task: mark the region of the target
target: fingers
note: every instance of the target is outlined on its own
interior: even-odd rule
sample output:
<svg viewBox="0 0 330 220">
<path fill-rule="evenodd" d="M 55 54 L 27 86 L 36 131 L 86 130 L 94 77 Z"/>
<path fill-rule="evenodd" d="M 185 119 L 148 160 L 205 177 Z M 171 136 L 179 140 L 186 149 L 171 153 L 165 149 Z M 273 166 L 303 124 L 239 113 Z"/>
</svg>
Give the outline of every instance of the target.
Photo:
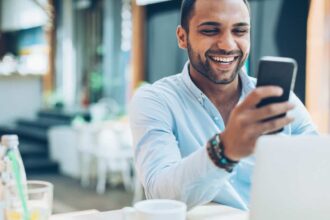
<svg viewBox="0 0 330 220">
<path fill-rule="evenodd" d="M 260 134 L 260 135 L 273 132 L 278 130 L 293 122 L 294 120 L 294 118 L 286 116 L 284 117 L 283 117 L 264 122 L 261 122 L 255 127 L 256 133 Z"/>
<path fill-rule="evenodd" d="M 253 110 L 253 112 L 250 117 L 254 119 L 252 120 L 259 121 L 264 120 L 268 118 L 269 118 L 286 113 L 291 110 L 295 107 L 294 104 L 287 102 L 283 102 L 285 103 L 279 103 L 267 105 L 263 107 Z"/>
<path fill-rule="evenodd" d="M 278 97 L 282 95 L 283 93 L 283 92 L 282 88 L 275 86 L 262 86 L 264 87 L 259 87 L 252 91 L 246 98 L 242 103 L 241 106 L 244 108 L 255 108 L 258 103 L 260 103 L 261 100 L 270 97 Z"/>
</svg>

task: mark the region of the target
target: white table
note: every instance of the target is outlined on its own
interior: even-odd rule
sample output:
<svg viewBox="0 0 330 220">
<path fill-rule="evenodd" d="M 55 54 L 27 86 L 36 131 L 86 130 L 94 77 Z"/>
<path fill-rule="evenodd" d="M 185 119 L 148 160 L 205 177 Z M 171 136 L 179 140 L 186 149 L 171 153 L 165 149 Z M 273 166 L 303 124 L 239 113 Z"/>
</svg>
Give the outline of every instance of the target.
<svg viewBox="0 0 330 220">
<path fill-rule="evenodd" d="M 240 210 L 225 206 L 217 204 L 212 203 L 207 205 L 197 207 L 189 211 L 187 215 L 187 220 L 244 220 L 248 220 L 248 213 Z M 96 210 L 87 210 L 87 211 L 71 213 L 65 214 L 55 215 L 50 218 L 50 220 L 110 220 L 108 219 L 115 220 L 122 220 L 122 214 L 121 210 L 110 211 L 106 212 L 99 212 Z"/>
<path fill-rule="evenodd" d="M 50 218 L 50 220 L 67 220 L 73 218 L 71 217 L 82 216 L 86 216 L 94 214 L 98 214 L 102 213 L 97 210 L 93 209 L 90 210 L 80 211 L 68 213 L 52 215 Z"/>
</svg>

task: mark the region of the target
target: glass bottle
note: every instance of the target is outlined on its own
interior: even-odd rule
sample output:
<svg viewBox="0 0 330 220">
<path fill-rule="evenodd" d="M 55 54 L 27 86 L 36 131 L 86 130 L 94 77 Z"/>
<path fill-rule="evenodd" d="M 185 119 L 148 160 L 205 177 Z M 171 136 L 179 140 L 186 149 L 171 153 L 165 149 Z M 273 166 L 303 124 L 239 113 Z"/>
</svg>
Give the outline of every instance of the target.
<svg viewBox="0 0 330 220">
<path fill-rule="evenodd" d="M 17 217 L 18 215 L 23 216 L 22 220 L 28 220 L 29 217 L 27 203 L 27 181 L 26 174 L 24 166 L 21 155 L 18 148 L 19 142 L 17 135 L 2 135 L 1 138 L 1 144 L 5 152 L 3 162 L 4 160 L 4 171 L 2 174 L 2 179 L 4 187 L 5 213 L 6 219 L 14 219 L 15 215 Z"/>
<path fill-rule="evenodd" d="M 5 205 L 4 194 L 4 184 L 3 175 L 5 171 L 5 164 L 4 159 L 5 153 L 5 149 L 1 144 L 0 147 L 0 220 L 3 220 L 4 218 L 4 209 Z"/>
</svg>

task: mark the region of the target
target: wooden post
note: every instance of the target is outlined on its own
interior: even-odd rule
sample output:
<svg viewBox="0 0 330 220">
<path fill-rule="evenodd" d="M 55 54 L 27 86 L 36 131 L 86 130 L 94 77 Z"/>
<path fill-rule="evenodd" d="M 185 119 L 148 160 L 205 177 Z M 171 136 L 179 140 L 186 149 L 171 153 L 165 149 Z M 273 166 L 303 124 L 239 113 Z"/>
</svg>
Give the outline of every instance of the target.
<svg viewBox="0 0 330 220">
<path fill-rule="evenodd" d="M 48 69 L 46 73 L 43 77 L 42 79 L 43 83 L 43 93 L 47 94 L 48 93 L 52 92 L 54 88 L 55 64 L 55 59 L 56 43 L 55 39 L 56 29 L 55 18 L 56 14 L 55 11 L 54 0 L 48 0 L 48 5 L 46 9 L 48 17 L 48 22 L 45 26 L 44 30 L 46 35 L 47 44 L 48 64 Z"/>
<path fill-rule="evenodd" d="M 135 89 L 140 83 L 141 82 L 145 80 L 145 43 L 144 45 L 145 37 L 145 7 L 137 5 L 135 0 L 133 0 L 132 3 L 132 25 L 133 29 L 132 36 L 132 71 L 133 77 L 132 84 L 132 88 Z"/>
<path fill-rule="evenodd" d="M 329 133 L 330 129 L 330 67 L 329 63 L 330 57 L 330 38 L 329 40 L 330 32 L 329 27 L 330 5 L 328 0 L 312 0 L 311 3 L 308 24 L 307 57 L 306 80 L 306 105 L 311 115 L 314 122 L 317 126 L 319 131 L 322 133 Z"/>
</svg>

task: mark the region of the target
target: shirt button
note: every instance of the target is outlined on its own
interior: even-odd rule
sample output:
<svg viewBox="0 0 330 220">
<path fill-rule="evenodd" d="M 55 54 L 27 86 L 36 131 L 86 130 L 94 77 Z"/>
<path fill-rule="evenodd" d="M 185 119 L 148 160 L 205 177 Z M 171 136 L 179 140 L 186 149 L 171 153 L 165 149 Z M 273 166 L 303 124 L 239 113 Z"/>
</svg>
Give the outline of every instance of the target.
<svg viewBox="0 0 330 220">
<path fill-rule="evenodd" d="M 218 117 L 214 117 L 215 122 L 216 121 L 219 121 L 221 119 Z"/>
</svg>

